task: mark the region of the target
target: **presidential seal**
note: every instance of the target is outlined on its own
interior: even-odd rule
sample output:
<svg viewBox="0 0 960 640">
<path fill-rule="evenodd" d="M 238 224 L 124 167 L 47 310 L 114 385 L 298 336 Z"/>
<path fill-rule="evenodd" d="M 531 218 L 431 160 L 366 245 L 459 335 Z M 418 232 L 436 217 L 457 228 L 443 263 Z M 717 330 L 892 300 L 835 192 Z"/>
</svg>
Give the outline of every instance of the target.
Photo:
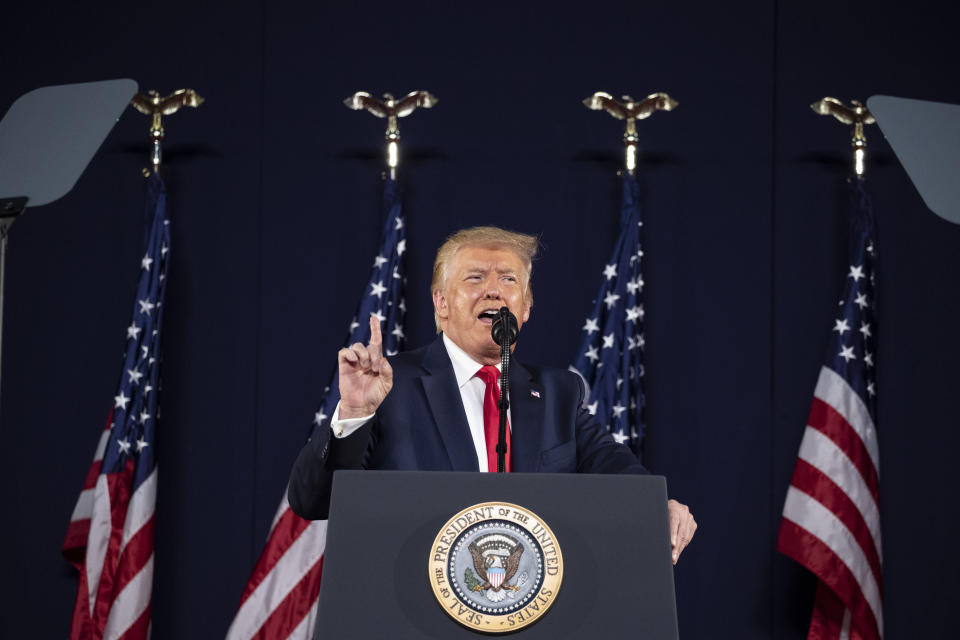
<svg viewBox="0 0 960 640">
<path fill-rule="evenodd" d="M 544 614 L 554 602 L 562 582 L 563 564 L 561 551 L 553 533 L 544 521 L 534 513 L 518 505 L 500 502 L 486 502 L 469 507 L 452 517 L 440 530 L 431 548 L 428 566 L 429 579 L 436 598 L 445 611 L 459 623 L 473 630 L 490 633 L 510 632 L 531 624 Z"/>
</svg>

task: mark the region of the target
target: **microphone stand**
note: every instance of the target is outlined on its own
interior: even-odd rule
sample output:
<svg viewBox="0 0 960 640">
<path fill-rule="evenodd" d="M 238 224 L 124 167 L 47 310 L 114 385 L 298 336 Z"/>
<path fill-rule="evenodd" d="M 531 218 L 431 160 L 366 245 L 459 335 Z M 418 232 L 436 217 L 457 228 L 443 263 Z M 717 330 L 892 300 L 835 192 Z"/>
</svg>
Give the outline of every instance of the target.
<svg viewBox="0 0 960 640">
<path fill-rule="evenodd" d="M 497 455 L 497 473 L 505 473 L 505 456 L 507 452 L 506 438 L 507 418 L 507 413 L 509 406 L 509 368 L 511 353 L 509 331 L 504 331 L 500 340 L 501 354 L 501 365 L 499 411 L 498 441 L 496 449 Z"/>
<path fill-rule="evenodd" d="M 499 309 L 499 315 L 493 324 L 492 333 L 493 340 L 501 346 L 501 364 L 499 410 L 498 440 L 496 448 L 497 456 L 497 473 L 505 473 L 505 457 L 507 453 L 506 435 L 507 423 L 507 414 L 509 406 L 509 370 L 511 354 L 510 348 L 517 336 L 518 328 L 516 319 L 505 305 Z"/>
</svg>

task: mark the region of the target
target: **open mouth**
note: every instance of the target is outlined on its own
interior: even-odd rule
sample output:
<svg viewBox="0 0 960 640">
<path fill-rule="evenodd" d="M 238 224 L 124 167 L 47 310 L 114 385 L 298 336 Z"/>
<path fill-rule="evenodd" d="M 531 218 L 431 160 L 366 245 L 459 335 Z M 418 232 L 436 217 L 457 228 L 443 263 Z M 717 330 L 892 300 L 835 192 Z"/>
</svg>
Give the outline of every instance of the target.
<svg viewBox="0 0 960 640">
<path fill-rule="evenodd" d="M 499 309 L 489 309 L 483 311 L 478 315 L 478 319 L 485 324 L 492 324 L 494 320 L 498 317 L 499 313 Z"/>
</svg>

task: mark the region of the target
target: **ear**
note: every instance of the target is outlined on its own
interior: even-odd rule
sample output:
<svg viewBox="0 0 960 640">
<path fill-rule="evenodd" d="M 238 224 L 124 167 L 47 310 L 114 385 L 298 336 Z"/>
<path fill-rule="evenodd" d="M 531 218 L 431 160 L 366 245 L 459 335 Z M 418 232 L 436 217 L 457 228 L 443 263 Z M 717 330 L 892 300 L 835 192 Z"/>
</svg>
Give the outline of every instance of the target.
<svg viewBox="0 0 960 640">
<path fill-rule="evenodd" d="M 449 316 L 449 308 L 445 297 L 442 291 L 438 290 L 432 292 L 433 303 L 435 311 L 438 317 L 442 319 L 447 319 Z"/>
</svg>

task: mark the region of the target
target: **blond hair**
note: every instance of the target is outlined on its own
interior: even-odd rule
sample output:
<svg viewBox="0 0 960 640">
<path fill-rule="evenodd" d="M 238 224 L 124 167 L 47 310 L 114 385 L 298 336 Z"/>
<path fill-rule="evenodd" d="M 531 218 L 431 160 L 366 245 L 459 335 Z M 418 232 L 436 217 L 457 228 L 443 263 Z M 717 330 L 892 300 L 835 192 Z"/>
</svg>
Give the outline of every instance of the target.
<svg viewBox="0 0 960 640">
<path fill-rule="evenodd" d="M 534 236 L 511 231 L 492 226 L 480 226 L 460 230 L 449 236 L 439 248 L 434 263 L 431 287 L 431 294 L 442 289 L 446 281 L 448 265 L 459 250 L 466 247 L 496 248 L 510 250 L 524 261 L 524 297 L 529 307 L 533 302 L 532 290 L 530 283 L 532 272 L 532 262 L 536 255 L 539 247 L 539 239 Z M 435 309 L 435 320 L 437 333 L 440 333 L 440 319 Z"/>
</svg>

